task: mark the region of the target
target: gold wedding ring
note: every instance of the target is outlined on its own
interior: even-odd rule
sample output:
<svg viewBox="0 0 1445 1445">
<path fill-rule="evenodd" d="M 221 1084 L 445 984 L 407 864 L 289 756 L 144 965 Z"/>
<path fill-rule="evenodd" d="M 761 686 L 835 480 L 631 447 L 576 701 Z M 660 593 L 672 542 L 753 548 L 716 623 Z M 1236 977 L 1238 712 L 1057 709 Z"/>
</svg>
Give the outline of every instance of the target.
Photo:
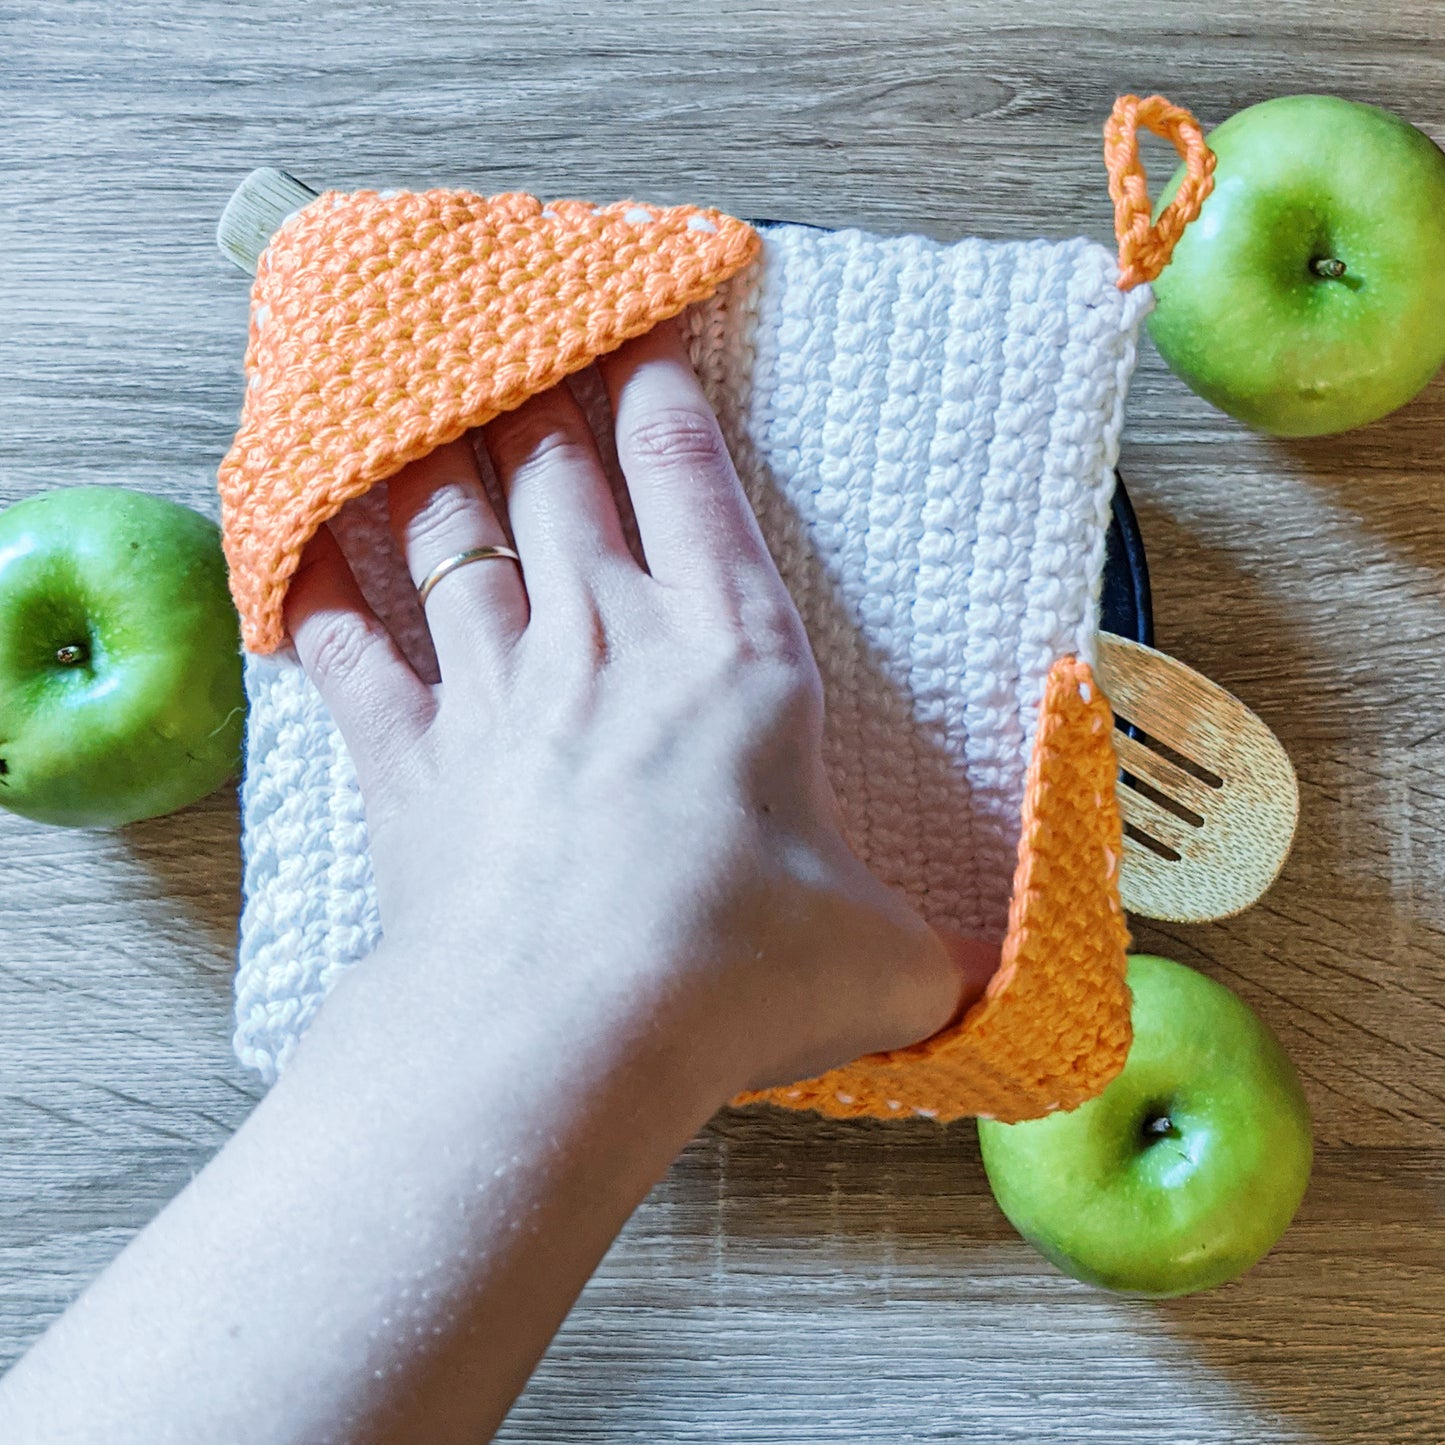
<svg viewBox="0 0 1445 1445">
<path fill-rule="evenodd" d="M 472 548 L 449 557 L 433 568 L 417 589 L 420 602 L 423 608 L 431 592 L 441 579 L 458 568 L 472 562 L 496 559 L 509 560 L 520 564 L 520 556 L 512 548 L 502 545 L 491 545 Z"/>
</svg>

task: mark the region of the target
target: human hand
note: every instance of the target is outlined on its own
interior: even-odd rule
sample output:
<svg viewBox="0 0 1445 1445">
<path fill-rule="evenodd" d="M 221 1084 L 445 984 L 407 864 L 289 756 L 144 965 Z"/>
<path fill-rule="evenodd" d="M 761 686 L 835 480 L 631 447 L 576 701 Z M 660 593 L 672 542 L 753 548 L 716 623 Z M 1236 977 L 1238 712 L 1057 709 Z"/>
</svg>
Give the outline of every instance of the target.
<svg viewBox="0 0 1445 1445">
<path fill-rule="evenodd" d="M 309 547 L 288 594 L 287 626 L 354 759 L 366 808 L 383 931 L 417 966 L 453 971 L 456 994 L 484 1007 L 496 969 L 526 969 L 540 1002 L 587 995 L 603 1010 L 637 1008 L 713 1034 L 731 1090 L 794 1080 L 873 1051 L 908 1045 L 942 1028 L 980 993 L 998 950 L 937 935 L 847 847 L 821 759 L 822 689 L 801 621 L 771 559 L 676 329 L 667 324 L 597 363 L 613 402 L 619 456 L 646 555 L 646 569 L 629 552 L 614 496 L 585 419 L 564 384 L 492 422 L 481 435 L 505 497 L 508 527 L 522 562 L 476 561 L 441 579 L 426 606 L 442 681 L 423 681 L 364 602 L 335 541 L 324 528 Z M 407 468 L 389 483 L 392 526 L 416 584 L 449 555 L 509 538 L 482 484 L 471 443 L 464 437 Z"/>
<path fill-rule="evenodd" d="M 211 1163 L 133 1242 L 0 1387 L 0 1429 L 10 1441 L 319 1440 L 464 1442 L 489 1438 L 618 1229 L 700 1123 L 737 1090 L 788 1081 L 935 1033 L 982 990 L 997 951 L 939 937 L 848 850 L 820 757 L 821 686 L 800 620 L 773 565 L 677 334 L 666 327 L 599 363 L 616 412 L 617 447 L 649 566 L 633 560 L 588 425 L 562 386 L 484 429 L 521 565 L 489 559 L 448 572 L 426 604 L 441 682 L 423 680 L 367 606 L 329 530 L 312 542 L 289 591 L 287 627 L 351 751 L 364 795 L 385 941 L 336 988 L 280 1082 Z M 389 485 L 392 522 L 414 582 L 459 551 L 507 539 L 466 438 L 405 469 Z"/>
</svg>

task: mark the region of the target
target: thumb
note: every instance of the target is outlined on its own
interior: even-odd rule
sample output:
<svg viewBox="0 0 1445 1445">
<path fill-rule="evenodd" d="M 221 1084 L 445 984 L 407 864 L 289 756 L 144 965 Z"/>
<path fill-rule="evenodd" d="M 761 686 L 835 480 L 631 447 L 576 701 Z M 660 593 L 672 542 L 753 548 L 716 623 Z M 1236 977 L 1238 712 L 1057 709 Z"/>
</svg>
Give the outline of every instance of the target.
<svg viewBox="0 0 1445 1445">
<path fill-rule="evenodd" d="M 954 1021 L 961 1017 L 982 997 L 1000 962 L 1001 950 L 999 944 L 967 937 L 950 930 L 934 928 L 935 933 L 959 971 L 961 982 L 961 995 Z"/>
</svg>

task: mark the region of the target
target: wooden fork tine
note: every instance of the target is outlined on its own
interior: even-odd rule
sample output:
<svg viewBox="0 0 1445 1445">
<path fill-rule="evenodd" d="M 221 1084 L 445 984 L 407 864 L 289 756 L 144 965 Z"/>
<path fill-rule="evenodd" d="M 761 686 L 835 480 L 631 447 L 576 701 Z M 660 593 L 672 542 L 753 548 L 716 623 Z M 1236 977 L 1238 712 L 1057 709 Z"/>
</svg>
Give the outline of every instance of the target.
<svg viewBox="0 0 1445 1445">
<path fill-rule="evenodd" d="M 1206 815 L 1216 800 L 1216 790 L 1142 742 L 1120 729 L 1114 737 L 1115 750 L 1123 769 L 1201 816 Z"/>
<path fill-rule="evenodd" d="M 1121 787 L 1118 794 L 1122 818 L 1142 833 L 1171 849 L 1181 857 L 1189 856 L 1197 829 L 1147 796 L 1127 787 Z"/>
</svg>

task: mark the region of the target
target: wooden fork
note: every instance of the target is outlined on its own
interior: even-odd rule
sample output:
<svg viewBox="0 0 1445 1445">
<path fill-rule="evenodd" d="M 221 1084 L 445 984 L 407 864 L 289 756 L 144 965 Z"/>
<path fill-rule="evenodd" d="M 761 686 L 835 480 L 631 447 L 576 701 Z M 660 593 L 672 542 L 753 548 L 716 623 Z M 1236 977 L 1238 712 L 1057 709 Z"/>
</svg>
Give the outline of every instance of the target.
<svg viewBox="0 0 1445 1445">
<path fill-rule="evenodd" d="M 1184 664 L 1156 650 L 1111 634 L 1100 634 L 1096 673 L 1119 722 L 1114 739 L 1121 766 L 1119 797 L 1126 835 L 1120 881 L 1123 903 L 1130 911 L 1161 920 L 1195 922 L 1232 916 L 1256 901 L 1275 880 L 1290 850 L 1298 821 L 1299 795 L 1296 775 L 1283 747 L 1268 727 L 1237 698 Z"/>
</svg>

